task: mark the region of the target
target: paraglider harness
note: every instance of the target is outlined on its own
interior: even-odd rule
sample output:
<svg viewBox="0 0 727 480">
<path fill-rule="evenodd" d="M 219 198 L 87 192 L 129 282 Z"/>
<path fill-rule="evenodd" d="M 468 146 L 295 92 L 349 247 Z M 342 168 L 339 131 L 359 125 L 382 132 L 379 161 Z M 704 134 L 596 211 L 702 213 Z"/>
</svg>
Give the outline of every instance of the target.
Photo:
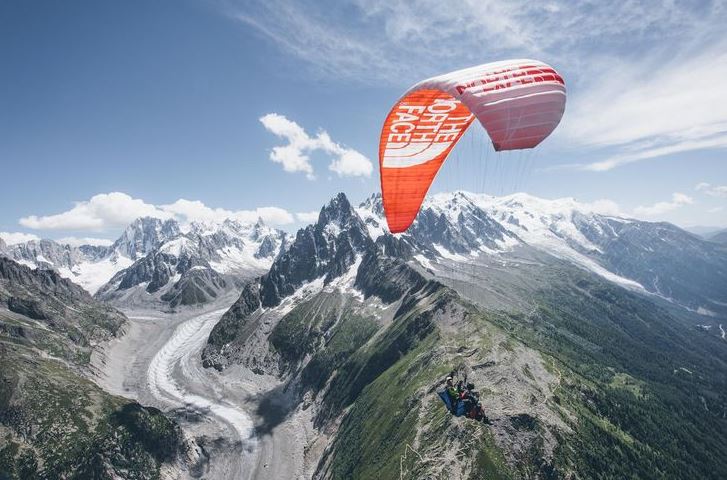
<svg viewBox="0 0 727 480">
<path fill-rule="evenodd" d="M 458 417 L 463 416 L 478 421 L 483 421 L 489 424 L 490 422 L 484 413 L 480 400 L 480 395 L 475 389 L 474 383 L 468 383 L 466 378 L 458 381 L 456 387 L 452 387 L 446 386 L 444 390 L 437 393 L 453 415 Z"/>
</svg>

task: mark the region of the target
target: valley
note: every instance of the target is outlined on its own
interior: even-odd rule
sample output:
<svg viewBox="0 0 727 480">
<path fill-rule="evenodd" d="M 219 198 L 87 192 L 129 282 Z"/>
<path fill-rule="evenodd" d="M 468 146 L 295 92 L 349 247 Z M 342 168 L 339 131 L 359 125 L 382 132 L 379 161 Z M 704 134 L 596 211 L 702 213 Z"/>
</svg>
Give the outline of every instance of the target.
<svg viewBox="0 0 727 480">
<path fill-rule="evenodd" d="M 123 313 L 123 327 L 90 350 L 86 374 L 108 393 L 159 410 L 181 430 L 183 449 L 159 471 L 163 478 L 317 478 L 436 478 L 448 471 L 451 478 L 589 478 L 604 470 L 615 478 L 634 471 L 644 476 L 655 469 L 665 478 L 708 478 L 725 467 L 721 447 L 727 404 L 727 348 L 722 327 L 727 293 L 714 286 L 723 282 L 727 255 L 722 248 L 671 226 L 607 216 L 570 200 L 547 201 L 523 195 L 501 198 L 457 193 L 431 197 L 408 235 L 384 234 L 380 198 L 374 195 L 356 207 L 341 193 L 322 208 L 317 221 L 290 236 L 276 234 L 262 261 L 255 256 L 266 241 L 253 227 L 223 225 L 191 228 L 199 234 L 158 238 L 156 221 L 137 222 L 156 228 L 127 231 L 123 238 L 137 238 L 130 250 L 148 252 L 112 276 L 93 299 Z M 475 383 L 491 426 L 449 416 L 436 394 L 448 373 Z M 660 440 L 666 425 L 679 426 L 684 449 Z M 16 314 L 43 317 L 33 303 L 12 301 L 6 304 Z M 12 256 L 31 251 L 28 246 L 10 250 Z M 704 431 L 715 441 L 705 445 Z"/>
</svg>

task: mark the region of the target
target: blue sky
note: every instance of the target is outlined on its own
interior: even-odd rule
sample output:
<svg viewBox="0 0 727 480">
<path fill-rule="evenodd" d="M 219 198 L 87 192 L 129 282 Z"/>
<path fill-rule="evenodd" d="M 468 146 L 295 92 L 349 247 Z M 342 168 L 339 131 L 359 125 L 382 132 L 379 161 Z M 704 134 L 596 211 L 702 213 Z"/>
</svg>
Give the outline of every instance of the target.
<svg viewBox="0 0 727 480">
<path fill-rule="evenodd" d="M 113 238 L 130 218 L 140 213 L 191 219 L 233 216 L 244 219 L 259 217 L 294 230 L 338 190 L 358 201 L 378 190 L 377 153 L 381 121 L 405 88 L 423 78 L 475 64 L 509 58 L 535 58 L 553 64 L 566 78 L 569 100 L 561 127 L 534 152 L 496 155 L 477 124 L 460 143 L 433 186 L 434 191 L 461 189 L 499 194 L 522 190 L 548 198 L 571 196 L 583 201 L 610 200 L 625 214 L 684 225 L 727 226 L 727 49 L 727 7 L 724 2 L 624 2 L 618 7 L 601 2 L 463 1 L 448 9 L 438 0 L 267 1 L 32 1 L 0 3 L 0 160 L 3 179 L 0 195 L 0 231 L 53 238 L 78 237 Z"/>
</svg>

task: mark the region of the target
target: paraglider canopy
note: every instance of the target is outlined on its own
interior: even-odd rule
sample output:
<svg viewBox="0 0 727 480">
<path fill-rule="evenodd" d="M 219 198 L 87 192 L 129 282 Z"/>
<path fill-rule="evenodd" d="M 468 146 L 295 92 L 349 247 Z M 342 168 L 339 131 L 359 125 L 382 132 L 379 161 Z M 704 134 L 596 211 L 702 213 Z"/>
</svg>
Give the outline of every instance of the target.
<svg viewBox="0 0 727 480">
<path fill-rule="evenodd" d="M 410 88 L 393 107 L 384 122 L 379 145 L 379 158 L 383 203 L 389 228 L 392 233 L 403 232 L 411 225 L 436 174 L 454 146 L 476 117 L 486 130 L 496 151 L 533 148 L 549 135 L 559 123 L 565 108 L 565 83 L 561 76 L 549 65 L 533 60 L 509 60 L 480 65 L 427 79 Z"/>
</svg>

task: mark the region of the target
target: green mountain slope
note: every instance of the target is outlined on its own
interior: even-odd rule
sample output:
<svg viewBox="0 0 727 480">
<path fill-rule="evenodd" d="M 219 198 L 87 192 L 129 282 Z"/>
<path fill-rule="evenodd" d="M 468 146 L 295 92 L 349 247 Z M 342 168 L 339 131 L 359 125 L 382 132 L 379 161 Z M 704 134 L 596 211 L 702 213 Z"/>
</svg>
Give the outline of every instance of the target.
<svg viewBox="0 0 727 480">
<path fill-rule="evenodd" d="M 183 448 L 182 436 L 177 425 L 157 410 L 106 393 L 84 377 L 93 345 L 118 333 L 125 320 L 122 314 L 96 302 L 79 287 L 49 271 L 33 270 L 0 257 L 0 420 L 0 479 L 58 478 L 131 478 L 148 479 L 159 478 L 164 463 L 175 462 Z"/>
</svg>

